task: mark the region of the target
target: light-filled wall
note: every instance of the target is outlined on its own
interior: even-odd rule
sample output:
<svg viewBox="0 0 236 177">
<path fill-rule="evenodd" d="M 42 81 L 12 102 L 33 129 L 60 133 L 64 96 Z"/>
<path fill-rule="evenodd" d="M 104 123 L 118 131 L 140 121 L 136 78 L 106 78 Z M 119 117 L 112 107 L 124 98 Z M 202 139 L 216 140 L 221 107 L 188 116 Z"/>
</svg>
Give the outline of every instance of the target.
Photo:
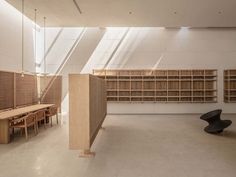
<svg viewBox="0 0 236 177">
<path fill-rule="evenodd" d="M 222 108 L 225 113 L 236 113 L 235 108 L 235 104 L 225 104 L 223 101 L 223 69 L 229 69 L 236 68 L 236 28 L 201 28 L 197 29 L 185 28 L 107 28 L 106 30 L 97 28 L 88 28 L 82 39 L 73 52 L 70 58 L 62 71 L 63 75 L 63 111 L 68 112 L 68 102 L 67 73 L 92 73 L 93 69 L 100 69 L 104 68 L 111 69 L 218 69 L 218 103 L 203 104 L 163 103 L 141 103 L 137 104 L 121 103 L 108 103 L 108 113 L 113 114 L 134 114 L 138 113 L 147 114 L 189 113 L 201 113 L 218 108 Z M 72 36 L 67 35 L 70 30 L 77 30 L 75 29 L 64 29 L 60 37 L 51 52 L 47 58 L 47 68 L 49 72 L 53 72 L 59 67 L 62 60 L 58 58 L 62 46 L 58 43 L 64 44 L 70 40 L 75 41 L 75 34 L 79 35 L 79 29 L 77 33 L 71 33 Z M 50 40 L 47 44 L 48 47 L 60 29 L 47 29 L 52 32 L 46 34 Z M 120 42 L 122 43 L 112 58 L 111 57 L 114 50 Z M 123 37 L 123 42 L 121 42 Z"/>
<path fill-rule="evenodd" d="M 46 36 L 46 46 L 47 55 L 45 59 L 46 61 L 46 72 L 52 74 L 57 74 L 62 75 L 62 81 L 63 85 L 62 92 L 62 112 L 68 112 L 68 108 L 69 104 L 68 99 L 68 74 L 79 74 L 85 65 L 99 43 L 105 31 L 104 29 L 96 28 L 65 28 L 45 28 Z M 42 46 L 44 46 L 44 31 L 42 28 L 38 35 L 38 43 L 37 52 L 38 58 L 37 63 L 41 64 L 38 66 L 37 71 L 44 73 L 44 67 L 43 56 L 44 50 Z M 64 61 L 66 61 L 61 70 L 57 73 L 58 70 Z"/>
<path fill-rule="evenodd" d="M 22 23 L 21 19 L 22 16 L 20 12 L 3 0 L 1 0 L 0 3 L 0 70 L 3 70 L 20 72 L 22 71 L 21 67 L 22 63 L 22 34 L 21 36 L 22 30 Z M 35 70 L 34 44 L 33 30 L 33 26 L 32 21 L 25 17 L 24 30 L 25 37 L 24 38 L 24 67 L 26 71 L 30 72 L 34 72 Z"/>
<path fill-rule="evenodd" d="M 92 72 L 93 67 L 99 69 L 106 67 L 103 65 L 107 64 L 107 69 L 218 69 L 218 103 L 204 104 L 160 103 L 142 103 L 138 104 L 120 103 L 108 103 L 108 112 L 116 114 L 125 113 L 146 113 L 150 114 L 169 113 L 201 113 L 218 108 L 222 108 L 225 113 L 236 113 L 235 108 L 236 104 L 228 104 L 223 103 L 223 69 L 229 69 L 236 68 L 236 29 L 232 28 L 207 28 L 203 29 L 177 28 L 130 28 L 128 33 L 113 58 L 107 63 L 107 61 L 111 55 L 116 46 L 122 38 L 128 28 L 116 28 L 108 30 L 107 32 L 85 67 L 86 72 Z"/>
</svg>

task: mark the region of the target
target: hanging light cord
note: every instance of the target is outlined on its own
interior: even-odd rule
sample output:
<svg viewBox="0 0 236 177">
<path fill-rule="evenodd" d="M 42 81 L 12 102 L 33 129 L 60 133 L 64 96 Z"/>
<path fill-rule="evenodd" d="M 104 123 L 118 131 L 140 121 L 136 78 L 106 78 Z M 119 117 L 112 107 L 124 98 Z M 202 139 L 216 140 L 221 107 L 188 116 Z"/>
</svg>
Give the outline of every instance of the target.
<svg viewBox="0 0 236 177">
<path fill-rule="evenodd" d="M 22 77 L 24 74 L 24 0 L 22 0 L 22 69 L 21 67 L 22 71 Z"/>
<path fill-rule="evenodd" d="M 35 27 L 34 25 L 35 29 L 35 63 L 36 65 L 37 57 L 37 24 L 36 26 L 37 20 L 37 9 L 35 9 L 35 16 L 34 21 L 35 25 L 34 23 Z"/>
<path fill-rule="evenodd" d="M 44 74 L 46 74 L 46 17 L 44 17 Z"/>
</svg>

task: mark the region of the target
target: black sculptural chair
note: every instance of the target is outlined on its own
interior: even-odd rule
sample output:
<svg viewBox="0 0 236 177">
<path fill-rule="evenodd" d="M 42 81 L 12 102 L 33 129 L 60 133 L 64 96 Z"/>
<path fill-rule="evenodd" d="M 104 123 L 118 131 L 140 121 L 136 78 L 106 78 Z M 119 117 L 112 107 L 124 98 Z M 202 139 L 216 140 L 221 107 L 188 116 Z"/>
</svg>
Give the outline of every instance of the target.
<svg viewBox="0 0 236 177">
<path fill-rule="evenodd" d="M 221 117 L 222 110 L 220 109 L 216 110 L 215 110 L 202 115 L 200 118 L 201 119 L 206 121 L 210 124 L 208 126 L 204 128 L 204 131 L 208 133 L 219 133 L 223 132 L 224 129 L 228 127 L 232 124 L 232 121 L 230 120 L 221 120 L 220 115 Z"/>
</svg>

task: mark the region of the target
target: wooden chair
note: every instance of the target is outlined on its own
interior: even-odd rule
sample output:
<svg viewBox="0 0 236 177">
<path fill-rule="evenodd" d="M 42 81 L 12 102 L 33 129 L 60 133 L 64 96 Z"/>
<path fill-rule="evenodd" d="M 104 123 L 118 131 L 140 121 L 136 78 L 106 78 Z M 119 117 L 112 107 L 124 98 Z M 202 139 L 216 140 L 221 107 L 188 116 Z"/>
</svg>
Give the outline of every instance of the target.
<svg viewBox="0 0 236 177">
<path fill-rule="evenodd" d="M 53 116 L 56 116 L 57 122 L 58 125 L 58 111 L 56 106 L 52 106 L 54 107 L 50 107 L 46 112 L 46 117 L 50 118 L 51 124 L 52 127 L 52 120 Z"/>
<path fill-rule="evenodd" d="M 46 128 L 46 117 L 45 110 L 40 110 L 35 113 L 36 115 L 36 121 L 37 133 L 39 128 L 39 122 L 40 124 L 42 120 L 44 124 L 44 128 Z"/>
<path fill-rule="evenodd" d="M 13 132 L 14 135 L 14 128 L 19 128 L 23 130 L 24 129 L 25 131 L 25 136 L 27 141 L 28 137 L 28 127 L 30 127 L 34 126 L 34 130 L 35 134 L 37 134 L 36 125 L 36 115 L 35 113 L 31 113 L 27 115 L 19 118 L 13 119 L 10 121 L 10 128 L 12 128 Z"/>
</svg>

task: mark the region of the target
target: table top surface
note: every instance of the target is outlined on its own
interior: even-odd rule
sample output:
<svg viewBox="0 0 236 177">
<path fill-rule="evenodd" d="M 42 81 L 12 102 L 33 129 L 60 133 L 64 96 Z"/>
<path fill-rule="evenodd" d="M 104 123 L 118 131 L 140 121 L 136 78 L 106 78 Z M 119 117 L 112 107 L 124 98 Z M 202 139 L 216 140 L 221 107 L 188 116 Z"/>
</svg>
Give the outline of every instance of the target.
<svg viewBox="0 0 236 177">
<path fill-rule="evenodd" d="M 31 112 L 33 112 L 39 110 L 48 108 L 54 106 L 54 104 L 37 104 L 35 105 L 34 105 L 18 108 L 10 110 L 4 111 L 5 112 L 0 112 L 0 120 L 8 119 L 13 117 L 17 116 Z"/>
</svg>

